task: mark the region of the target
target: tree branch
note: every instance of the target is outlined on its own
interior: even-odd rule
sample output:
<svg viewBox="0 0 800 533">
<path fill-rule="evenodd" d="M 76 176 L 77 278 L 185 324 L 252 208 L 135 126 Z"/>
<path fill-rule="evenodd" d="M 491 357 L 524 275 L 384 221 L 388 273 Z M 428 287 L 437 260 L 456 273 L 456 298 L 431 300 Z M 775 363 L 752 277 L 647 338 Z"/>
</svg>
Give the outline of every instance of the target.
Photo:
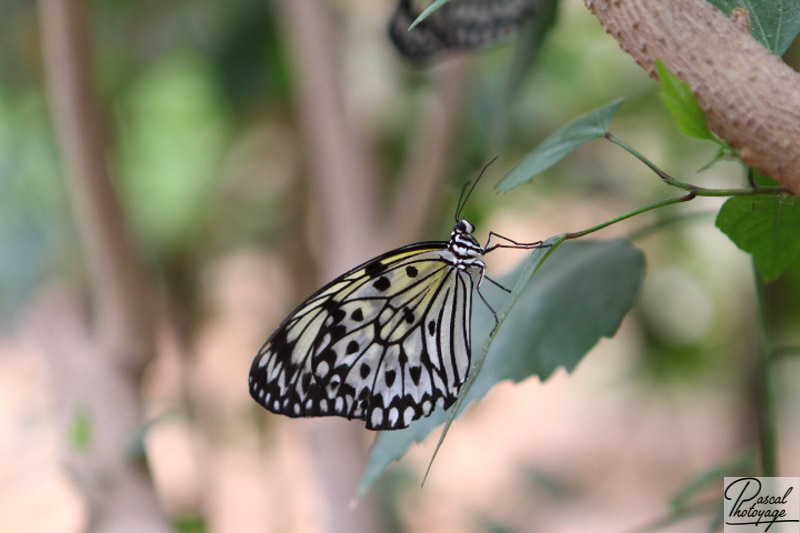
<svg viewBox="0 0 800 533">
<path fill-rule="evenodd" d="M 419 126 L 411 135 L 411 152 L 402 171 L 397 190 L 390 207 L 386 227 L 393 246 L 398 246 L 418 240 L 433 210 L 436 191 L 446 176 L 447 164 L 452 154 L 453 142 L 459 132 L 458 127 L 463 117 L 463 105 L 467 86 L 465 82 L 471 66 L 470 58 L 461 57 L 452 59 L 437 67 L 436 92 L 435 97 L 426 103 Z"/>
<path fill-rule="evenodd" d="M 87 413 L 93 434 L 89 451 L 69 450 L 67 459 L 72 472 L 81 482 L 91 506 L 91 531 L 100 532 L 169 531 L 144 464 L 126 456 L 126 450 L 141 421 L 139 383 L 142 371 L 153 354 L 153 320 L 149 287 L 124 223 L 118 200 L 112 188 L 105 163 L 106 150 L 93 83 L 86 19 L 86 6 L 84 0 L 40 0 L 40 13 L 44 61 L 53 119 L 67 174 L 66 187 L 69 192 L 88 271 L 94 318 L 92 328 L 85 328 L 80 316 L 85 314 L 79 306 L 50 301 L 35 306 L 26 325 L 29 336 L 51 365 L 58 428 L 64 436 L 79 412 Z"/>
<path fill-rule="evenodd" d="M 145 278 L 123 219 L 118 201 L 111 184 L 106 166 L 106 147 L 91 72 L 90 48 L 87 38 L 84 1 L 42 0 L 40 6 L 44 60 L 53 119 L 68 178 L 67 183 L 89 274 L 96 333 L 135 372 L 139 373 L 152 354 L 153 323 L 150 300 Z"/>
<path fill-rule="evenodd" d="M 712 130 L 739 150 L 742 160 L 776 179 L 788 190 L 800 195 L 800 75 L 761 45 L 748 33 L 705 0 L 584 0 L 606 29 L 651 77 L 657 78 L 654 63 L 659 57 L 674 72 L 691 85 Z"/>
<path fill-rule="evenodd" d="M 338 62 L 335 20 L 329 3 L 316 0 L 292 0 L 278 3 L 290 53 L 294 54 L 296 95 L 295 107 L 301 126 L 308 158 L 311 200 L 319 209 L 320 226 L 323 234 L 319 273 L 322 282 L 332 279 L 360 261 L 382 250 L 376 248 L 379 223 L 376 177 L 370 170 L 367 150 L 345 115 L 343 105 L 341 70 L 336 68 Z M 359 531 L 366 533 L 386 530 L 375 495 L 369 496 L 354 509 L 349 508 L 360 476 L 366 451 L 362 426 L 337 419 L 316 419 L 305 424 L 307 438 L 325 501 L 328 518 L 325 531 L 332 533 Z"/>
<path fill-rule="evenodd" d="M 313 0 L 294 0 L 279 3 L 285 24 L 287 40 L 295 56 L 297 95 L 296 110 L 305 140 L 308 159 L 308 171 L 314 203 L 320 210 L 324 261 L 320 262 L 322 276 L 326 281 L 340 274 L 362 259 L 366 259 L 365 253 L 377 253 L 369 247 L 375 242 L 378 198 L 376 178 L 370 170 L 367 152 L 357 133 L 345 117 L 335 38 L 330 4 Z"/>
</svg>

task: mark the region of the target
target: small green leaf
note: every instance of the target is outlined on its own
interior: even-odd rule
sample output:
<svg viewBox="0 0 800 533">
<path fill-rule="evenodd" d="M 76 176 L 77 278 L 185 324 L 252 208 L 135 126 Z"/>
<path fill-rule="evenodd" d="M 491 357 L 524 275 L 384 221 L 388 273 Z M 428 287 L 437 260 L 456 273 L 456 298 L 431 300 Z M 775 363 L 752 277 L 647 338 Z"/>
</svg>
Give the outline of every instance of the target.
<svg viewBox="0 0 800 533">
<path fill-rule="evenodd" d="M 534 250 L 519 269 L 498 281 L 506 287 L 515 287 L 511 295 L 482 286 L 484 295 L 493 307 L 499 310 L 502 325 L 488 349 L 483 366 L 475 377 L 472 387 L 465 391 L 461 412 L 474 401 L 480 399 L 498 382 L 510 379 L 518 383 L 534 375 L 545 381 L 559 366 L 571 372 L 600 338 L 613 336 L 625 315 L 636 300 L 644 271 L 644 255 L 625 241 L 586 241 L 568 241 L 553 251 L 547 248 Z M 448 419 L 449 412 L 437 409 L 430 417 L 419 419 L 405 429 L 380 433 L 373 446 L 365 473 L 358 491 L 358 496 L 363 496 L 394 460 L 398 460 L 414 442 L 421 442 L 438 426 Z M 494 325 L 494 318 L 488 309 L 476 300 L 473 311 L 473 346 L 485 346 Z M 514 308 L 506 309 L 505 301 L 514 299 L 518 280 L 522 283 Z M 480 367 L 479 356 L 472 363 Z M 550 240 L 560 243 L 561 236 Z M 541 262 L 547 254 L 549 260 Z"/>
<path fill-rule="evenodd" d="M 89 410 L 84 407 L 80 407 L 75 411 L 70 429 L 69 440 L 70 447 L 75 451 L 84 452 L 88 450 L 91 444 L 92 438 L 92 425 L 91 416 Z"/>
<path fill-rule="evenodd" d="M 780 186 L 780 183 L 776 180 L 765 174 L 760 170 L 751 166 L 751 170 L 753 173 L 753 178 L 756 185 L 762 187 L 771 187 Z"/>
<path fill-rule="evenodd" d="M 748 11 L 750 19 L 752 36 L 777 56 L 782 56 L 800 32 L 800 0 L 710 0 L 711 4 L 715 6 L 729 16 L 734 8 L 740 7 Z"/>
<path fill-rule="evenodd" d="M 778 196 L 739 196 L 731 198 L 724 203 L 717 217 L 716 226 L 724 233 L 741 249 L 751 254 L 759 271 L 768 282 L 776 279 L 783 271 L 800 253 L 800 200 L 796 196 L 782 195 Z"/>
<path fill-rule="evenodd" d="M 497 184 L 496 189 L 501 192 L 507 192 L 516 187 L 531 180 L 536 175 L 550 168 L 570 153 L 587 142 L 604 136 L 608 131 L 611 121 L 622 103 L 623 99 L 618 99 L 599 109 L 583 115 L 551 135 L 536 148 L 527 155 Z"/>
<path fill-rule="evenodd" d="M 666 106 L 680 130 L 685 134 L 695 138 L 712 140 L 717 141 L 715 137 L 708 127 L 705 117 L 693 93 L 689 84 L 684 82 L 669 70 L 661 60 L 657 58 L 656 67 L 661 84 L 660 98 Z"/>
<path fill-rule="evenodd" d="M 437 10 L 441 7 L 449 2 L 451 0 L 437 0 L 423 11 L 413 22 L 409 27 L 409 31 L 413 30 L 416 26 L 422 22 Z"/>
<path fill-rule="evenodd" d="M 709 169 L 720 161 L 738 159 L 738 152 L 734 149 L 725 141 L 717 139 L 719 145 L 719 149 L 713 158 L 706 164 L 697 171 L 701 172 Z"/>
</svg>

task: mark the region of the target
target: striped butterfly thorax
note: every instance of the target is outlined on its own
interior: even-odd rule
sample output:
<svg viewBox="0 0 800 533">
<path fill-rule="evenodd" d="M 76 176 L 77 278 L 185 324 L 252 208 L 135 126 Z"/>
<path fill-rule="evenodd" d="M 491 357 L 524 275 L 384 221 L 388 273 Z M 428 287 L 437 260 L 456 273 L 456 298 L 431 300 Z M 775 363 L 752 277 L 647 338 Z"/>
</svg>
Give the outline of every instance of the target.
<svg viewBox="0 0 800 533">
<path fill-rule="evenodd" d="M 536 14 L 542 0 L 451 0 L 410 30 L 410 26 L 416 19 L 432 2 L 431 0 L 401 0 L 390 19 L 388 27 L 390 38 L 399 52 L 410 59 L 427 60 L 449 51 L 477 49 L 490 44 L 506 41 L 515 38 L 521 27 Z"/>
<path fill-rule="evenodd" d="M 250 393 L 255 400 L 270 411 L 292 417 L 304 417 L 332 415 L 365 420 L 367 428 L 375 430 L 404 428 L 416 419 L 430 414 L 436 404 L 448 408 L 454 403 L 469 371 L 471 314 L 473 289 L 480 286 L 486 267 L 481 258 L 487 250 L 471 235 L 475 227 L 463 217 L 456 224 L 448 242 L 424 242 L 399 248 L 357 266 L 320 289 L 298 306 L 267 339 L 253 361 L 250 372 Z"/>
</svg>

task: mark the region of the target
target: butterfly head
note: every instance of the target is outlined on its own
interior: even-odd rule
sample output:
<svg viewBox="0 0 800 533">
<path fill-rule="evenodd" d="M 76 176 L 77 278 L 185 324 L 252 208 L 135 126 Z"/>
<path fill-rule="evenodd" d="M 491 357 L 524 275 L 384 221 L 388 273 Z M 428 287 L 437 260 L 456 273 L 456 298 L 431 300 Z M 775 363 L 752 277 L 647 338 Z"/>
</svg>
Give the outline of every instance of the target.
<svg viewBox="0 0 800 533">
<path fill-rule="evenodd" d="M 450 249 L 457 255 L 464 258 L 475 257 L 483 255 L 484 249 L 477 240 L 473 237 L 472 233 L 475 229 L 474 225 L 465 218 L 461 218 L 457 222 L 451 234 L 449 245 Z"/>
<path fill-rule="evenodd" d="M 474 225 L 464 218 L 461 218 L 456 224 L 453 234 L 457 233 L 455 232 L 470 234 L 474 232 Z"/>
</svg>

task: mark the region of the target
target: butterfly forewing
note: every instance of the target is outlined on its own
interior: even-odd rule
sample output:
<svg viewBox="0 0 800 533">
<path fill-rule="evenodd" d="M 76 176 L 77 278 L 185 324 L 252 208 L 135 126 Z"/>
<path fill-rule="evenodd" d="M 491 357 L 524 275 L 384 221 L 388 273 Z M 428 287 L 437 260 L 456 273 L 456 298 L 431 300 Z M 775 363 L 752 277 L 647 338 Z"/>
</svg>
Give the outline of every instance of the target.
<svg viewBox="0 0 800 533">
<path fill-rule="evenodd" d="M 413 420 L 429 414 L 437 403 L 446 408 L 453 404 L 469 370 L 470 326 L 472 290 L 481 273 L 483 262 L 455 267 L 459 260 L 446 242 L 429 242 L 405 247 L 383 255 L 359 266 L 328 284 L 301 304 L 266 341 L 253 362 L 250 374 L 251 395 L 270 411 L 295 417 L 302 416 L 334 415 L 365 420 L 369 429 L 393 429 L 405 427 Z"/>
</svg>

